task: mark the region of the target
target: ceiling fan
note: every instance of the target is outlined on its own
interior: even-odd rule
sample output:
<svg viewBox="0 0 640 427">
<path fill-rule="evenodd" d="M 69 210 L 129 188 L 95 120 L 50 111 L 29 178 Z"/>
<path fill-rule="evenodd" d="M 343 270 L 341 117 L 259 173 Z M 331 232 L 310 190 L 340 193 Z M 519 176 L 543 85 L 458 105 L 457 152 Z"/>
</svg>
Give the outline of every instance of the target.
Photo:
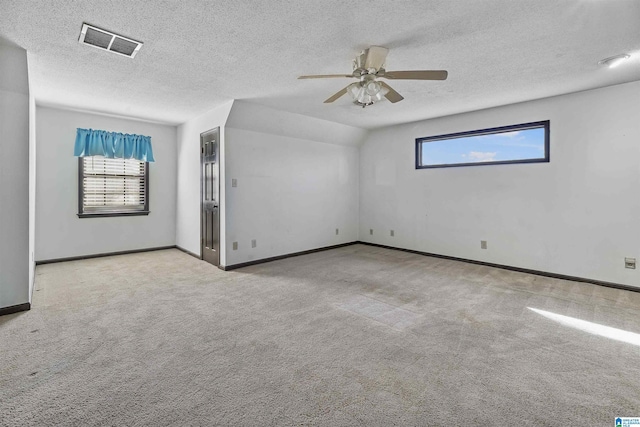
<svg viewBox="0 0 640 427">
<path fill-rule="evenodd" d="M 351 95 L 355 104 L 364 107 L 371 105 L 379 101 L 384 97 L 392 103 L 398 102 L 404 99 L 400 94 L 383 81 L 376 80 L 380 78 L 410 80 L 445 80 L 449 73 L 445 70 L 386 71 L 384 67 L 389 48 L 377 46 L 371 46 L 356 57 L 353 63 L 354 71 L 350 74 L 304 75 L 297 78 L 300 79 L 337 78 L 355 78 L 360 80 L 351 84 L 341 90 L 324 101 L 324 103 L 331 103 L 347 93 Z"/>
</svg>

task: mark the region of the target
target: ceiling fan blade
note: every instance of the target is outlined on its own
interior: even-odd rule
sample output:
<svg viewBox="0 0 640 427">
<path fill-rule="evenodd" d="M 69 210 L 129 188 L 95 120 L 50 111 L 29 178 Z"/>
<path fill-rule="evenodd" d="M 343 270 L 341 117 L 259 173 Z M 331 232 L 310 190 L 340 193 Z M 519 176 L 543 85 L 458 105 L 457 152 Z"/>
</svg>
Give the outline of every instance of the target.
<svg viewBox="0 0 640 427">
<path fill-rule="evenodd" d="M 388 79 L 398 79 L 421 80 L 446 80 L 449 73 L 445 70 L 414 70 L 412 71 L 385 71 L 383 75 L 379 76 Z"/>
<path fill-rule="evenodd" d="M 353 75 L 337 74 L 331 74 L 327 75 L 307 75 L 299 76 L 298 79 L 310 79 L 329 78 L 351 78 L 355 77 Z"/>
<path fill-rule="evenodd" d="M 350 86 L 347 86 L 324 101 L 324 103 L 331 103 L 347 93 L 347 88 Z"/>
<path fill-rule="evenodd" d="M 402 96 L 387 84 L 384 82 L 378 82 L 382 85 L 381 86 L 387 89 L 387 93 L 384 95 L 391 103 L 395 103 L 400 101 L 404 99 L 403 96 Z"/>
<path fill-rule="evenodd" d="M 389 49 L 383 47 L 377 46 L 372 46 L 367 49 L 365 64 L 365 69 L 370 69 L 372 68 L 376 70 L 380 69 L 384 65 Z"/>
</svg>

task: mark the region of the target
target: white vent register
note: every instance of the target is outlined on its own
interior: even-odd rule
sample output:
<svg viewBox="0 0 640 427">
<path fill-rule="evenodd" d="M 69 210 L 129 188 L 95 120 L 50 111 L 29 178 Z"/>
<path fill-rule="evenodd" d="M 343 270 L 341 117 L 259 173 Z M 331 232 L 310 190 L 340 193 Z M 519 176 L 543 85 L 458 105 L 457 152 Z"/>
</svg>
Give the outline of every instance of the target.
<svg viewBox="0 0 640 427">
<path fill-rule="evenodd" d="M 92 26 L 85 23 L 84 22 L 79 39 L 80 43 L 121 55 L 131 58 L 134 58 L 142 46 L 143 43 L 116 34 L 109 31 Z"/>
</svg>

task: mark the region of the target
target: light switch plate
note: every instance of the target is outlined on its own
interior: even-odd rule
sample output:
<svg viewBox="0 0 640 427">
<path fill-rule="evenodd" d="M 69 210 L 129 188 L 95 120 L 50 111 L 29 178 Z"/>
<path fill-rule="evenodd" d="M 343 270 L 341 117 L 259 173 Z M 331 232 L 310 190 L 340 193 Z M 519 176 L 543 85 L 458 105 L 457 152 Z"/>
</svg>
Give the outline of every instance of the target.
<svg viewBox="0 0 640 427">
<path fill-rule="evenodd" d="M 630 269 L 636 269 L 636 258 L 625 258 L 625 268 Z"/>
</svg>

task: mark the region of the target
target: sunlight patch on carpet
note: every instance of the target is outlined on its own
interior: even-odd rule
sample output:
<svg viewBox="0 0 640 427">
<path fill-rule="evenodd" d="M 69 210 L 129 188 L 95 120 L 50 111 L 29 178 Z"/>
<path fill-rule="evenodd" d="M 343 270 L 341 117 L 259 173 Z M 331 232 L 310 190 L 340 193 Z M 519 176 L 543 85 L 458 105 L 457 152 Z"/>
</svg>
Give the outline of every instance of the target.
<svg viewBox="0 0 640 427">
<path fill-rule="evenodd" d="M 547 318 L 555 321 L 563 325 L 577 329 L 595 335 L 635 345 L 640 347 L 640 334 L 603 325 L 575 318 L 530 307 L 527 308 Z"/>
</svg>

